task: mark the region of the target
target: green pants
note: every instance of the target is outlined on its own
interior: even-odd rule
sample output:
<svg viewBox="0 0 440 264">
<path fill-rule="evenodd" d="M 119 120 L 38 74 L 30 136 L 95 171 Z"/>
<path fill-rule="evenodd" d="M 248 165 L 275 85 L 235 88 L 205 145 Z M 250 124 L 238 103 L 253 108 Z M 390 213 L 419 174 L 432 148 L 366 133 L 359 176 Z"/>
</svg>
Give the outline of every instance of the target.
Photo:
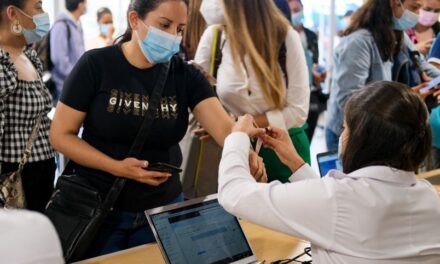
<svg viewBox="0 0 440 264">
<path fill-rule="evenodd" d="M 288 182 L 288 178 L 292 175 L 292 171 L 280 161 L 275 152 L 271 149 L 262 147 L 260 151 L 259 156 L 263 158 L 265 165 L 268 177 L 269 182 L 271 181 L 278 180 L 282 182 Z M 307 124 L 300 128 L 293 128 L 288 131 L 291 139 L 295 148 L 298 153 L 306 163 L 311 164 L 310 149 L 310 143 L 306 134 L 305 129 L 307 128 Z"/>
</svg>

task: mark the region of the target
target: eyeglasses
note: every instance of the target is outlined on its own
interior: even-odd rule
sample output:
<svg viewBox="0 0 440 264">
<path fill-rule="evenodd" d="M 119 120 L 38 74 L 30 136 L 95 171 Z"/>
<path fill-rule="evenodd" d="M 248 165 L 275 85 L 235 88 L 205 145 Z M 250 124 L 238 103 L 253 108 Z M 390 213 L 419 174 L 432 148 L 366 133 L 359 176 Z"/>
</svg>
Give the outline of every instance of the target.
<svg viewBox="0 0 440 264">
<path fill-rule="evenodd" d="M 299 259 L 307 257 L 310 258 L 312 257 L 311 252 L 311 247 L 306 247 L 304 250 L 304 252 L 295 257 L 291 259 L 287 259 L 279 260 L 273 262 L 270 264 L 280 264 L 295 263 L 308 264 L 312 264 L 312 260 L 301 260 Z"/>
</svg>

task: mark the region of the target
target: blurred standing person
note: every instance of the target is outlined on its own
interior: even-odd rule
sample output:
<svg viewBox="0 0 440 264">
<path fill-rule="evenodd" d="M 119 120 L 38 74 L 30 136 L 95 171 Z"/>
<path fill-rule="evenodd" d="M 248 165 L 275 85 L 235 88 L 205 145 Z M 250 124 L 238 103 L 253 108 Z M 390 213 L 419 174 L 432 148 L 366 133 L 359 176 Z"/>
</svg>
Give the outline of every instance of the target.
<svg viewBox="0 0 440 264">
<path fill-rule="evenodd" d="M 312 59 L 311 75 L 313 80 L 312 85 L 312 91 L 310 97 L 310 107 L 307 121 L 308 127 L 306 131 L 309 141 L 311 141 L 315 130 L 320 113 L 325 110 L 326 97 L 322 92 L 321 83 L 325 81 L 326 75 L 325 68 L 318 65 L 319 61 L 319 57 L 318 38 L 317 34 L 303 25 L 304 16 L 303 11 L 303 5 L 301 0 L 288 0 L 291 13 L 291 21 L 294 28 L 299 34 L 304 48 L 308 54 Z"/>
<path fill-rule="evenodd" d="M 51 59 L 53 64 L 52 75 L 54 81 L 56 85 L 55 100 L 56 101 L 61 93 L 65 80 L 73 68 L 76 63 L 85 51 L 83 31 L 80 18 L 86 11 L 87 0 L 65 0 L 65 5 L 68 12 L 66 13 L 62 13 L 57 17 L 57 21 L 62 21 L 65 23 L 55 23 L 50 33 Z"/>
<path fill-rule="evenodd" d="M 107 7 L 103 7 L 97 10 L 97 20 L 99 27 L 99 35 L 87 40 L 85 47 L 87 51 L 93 49 L 106 47 L 112 45 L 114 41 L 113 35 L 115 31 L 114 27 L 112 11 Z"/>
<path fill-rule="evenodd" d="M 367 0 L 358 11 L 353 14 L 350 25 L 345 31 L 340 43 L 335 49 L 334 60 L 334 65 L 338 65 L 334 69 L 333 74 L 330 98 L 328 102 L 328 108 L 326 124 L 326 141 L 328 150 L 336 150 L 338 147 L 339 137 L 342 131 L 343 123 L 344 108 L 347 100 L 355 91 L 360 89 L 368 83 L 372 81 L 383 80 L 390 81 L 392 78 L 392 59 L 403 40 L 403 31 L 408 29 L 414 27 L 418 20 L 418 15 L 404 8 L 401 0 Z"/>
<path fill-rule="evenodd" d="M 200 8 L 203 0 L 190 0 L 189 4 L 188 23 L 185 32 L 183 40 L 183 47 L 185 56 L 185 60 L 189 61 L 193 59 L 195 55 L 200 39 L 207 25 L 201 13 L 200 12 Z"/>
<path fill-rule="evenodd" d="M 0 168 L 1 174 L 17 171 L 25 146 L 41 114 L 41 123 L 38 129 L 38 137 L 34 142 L 32 150 L 21 176 L 28 209 L 43 212 L 46 204 L 51 196 L 53 189 L 55 170 L 54 152 L 50 145 L 48 138 L 50 123 L 47 113 L 51 110 L 52 100 L 50 93 L 41 81 L 42 71 L 42 65 L 35 51 L 27 46 L 38 41 L 48 33 L 50 26 L 49 15 L 43 11 L 41 0 L 8 0 L 0 2 L 0 138 Z"/>
<path fill-rule="evenodd" d="M 254 117 L 259 127 L 278 126 L 289 132 L 293 142 L 306 161 L 310 162 L 310 146 L 304 128 L 309 106 L 309 98 L 310 94 L 308 72 L 303 49 L 299 36 L 277 8 L 273 0 L 250 0 L 244 1 L 225 0 L 216 2 L 221 7 L 216 14 L 218 21 L 222 21 L 222 14 L 225 22 L 225 32 L 221 40 L 221 61 L 218 68 L 217 77 L 217 93 L 222 103 L 233 115 L 238 116 L 248 113 Z M 291 174 L 290 169 L 283 165 L 272 150 L 263 147 L 260 152 L 260 156 L 264 159 L 269 179 L 286 182 Z M 203 67 L 207 73 L 211 64 L 212 44 L 214 37 L 215 26 L 209 26 L 203 35 L 194 60 Z"/>
<path fill-rule="evenodd" d="M 412 42 L 416 44 L 418 51 L 425 56 L 429 53 L 433 42 L 440 31 L 440 24 L 438 20 L 440 12 L 440 0 L 422 0 L 422 8 L 420 9 L 418 22 L 415 27 L 407 30 L 406 32 L 412 41 Z"/>
</svg>

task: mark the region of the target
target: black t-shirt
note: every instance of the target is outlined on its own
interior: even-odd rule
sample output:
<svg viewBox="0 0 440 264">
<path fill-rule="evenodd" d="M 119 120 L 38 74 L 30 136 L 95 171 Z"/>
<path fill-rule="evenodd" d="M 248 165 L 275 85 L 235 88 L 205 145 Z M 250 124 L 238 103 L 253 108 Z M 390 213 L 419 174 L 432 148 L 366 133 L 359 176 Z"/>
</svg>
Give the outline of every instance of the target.
<svg viewBox="0 0 440 264">
<path fill-rule="evenodd" d="M 87 113 L 83 126 L 82 138 L 92 146 L 111 157 L 118 160 L 125 159 L 141 125 L 148 106 L 149 97 L 159 73 L 160 65 L 147 69 L 139 69 L 130 64 L 125 57 L 119 45 L 90 51 L 83 55 L 65 82 L 61 102 L 79 111 Z M 200 72 L 177 57 L 173 57 L 169 73 L 158 110 L 150 131 L 148 139 L 141 154 L 137 158 L 151 162 L 166 162 L 180 167 L 182 160 L 181 153 L 178 143 L 186 133 L 188 124 L 189 108 L 193 110 L 199 102 L 216 95 L 212 88 Z M 177 173 L 160 186 L 156 187 L 130 180 L 129 179 L 117 203 L 117 208 L 126 211 L 136 212 L 163 205 L 174 199 L 182 190 Z M 87 177 L 92 185 L 106 193 L 116 178 L 112 175 L 105 172 L 75 165 L 75 170 L 80 175 Z"/>
</svg>

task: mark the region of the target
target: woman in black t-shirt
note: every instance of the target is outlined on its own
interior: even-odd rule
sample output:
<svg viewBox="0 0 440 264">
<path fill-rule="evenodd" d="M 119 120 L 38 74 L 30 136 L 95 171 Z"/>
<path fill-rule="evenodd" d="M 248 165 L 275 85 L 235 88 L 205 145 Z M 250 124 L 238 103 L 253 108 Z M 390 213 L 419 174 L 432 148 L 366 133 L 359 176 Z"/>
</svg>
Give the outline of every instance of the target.
<svg viewBox="0 0 440 264">
<path fill-rule="evenodd" d="M 89 256 L 100 255 L 154 241 L 143 212 L 147 209 L 182 200 L 181 189 L 178 174 L 169 174 L 148 170 L 148 165 L 157 162 L 164 162 L 180 166 L 182 157 L 178 144 L 185 134 L 188 123 L 188 107 L 208 133 L 221 145 L 229 133 L 233 123 L 217 99 L 212 88 L 200 72 L 174 55 L 178 51 L 187 15 L 187 3 L 183 0 L 160 0 L 152 1 L 132 0 L 128 13 L 129 29 L 122 37 L 119 45 L 90 51 L 82 57 L 65 82 L 64 89 L 51 127 L 50 140 L 54 147 L 75 162 L 75 171 L 81 176 L 87 177 L 90 183 L 106 193 L 117 176 L 129 179 L 115 207 L 92 246 Z M 147 141 L 140 155 L 136 158 L 127 156 L 148 107 L 149 98 L 158 75 L 160 64 L 171 61 L 170 69 L 158 110 Z M 260 177 L 265 174 L 264 167 L 260 159 L 254 153 L 250 156 L 255 176 Z M 84 129 L 82 139 L 78 138 L 77 133 L 82 125 Z"/>
</svg>

